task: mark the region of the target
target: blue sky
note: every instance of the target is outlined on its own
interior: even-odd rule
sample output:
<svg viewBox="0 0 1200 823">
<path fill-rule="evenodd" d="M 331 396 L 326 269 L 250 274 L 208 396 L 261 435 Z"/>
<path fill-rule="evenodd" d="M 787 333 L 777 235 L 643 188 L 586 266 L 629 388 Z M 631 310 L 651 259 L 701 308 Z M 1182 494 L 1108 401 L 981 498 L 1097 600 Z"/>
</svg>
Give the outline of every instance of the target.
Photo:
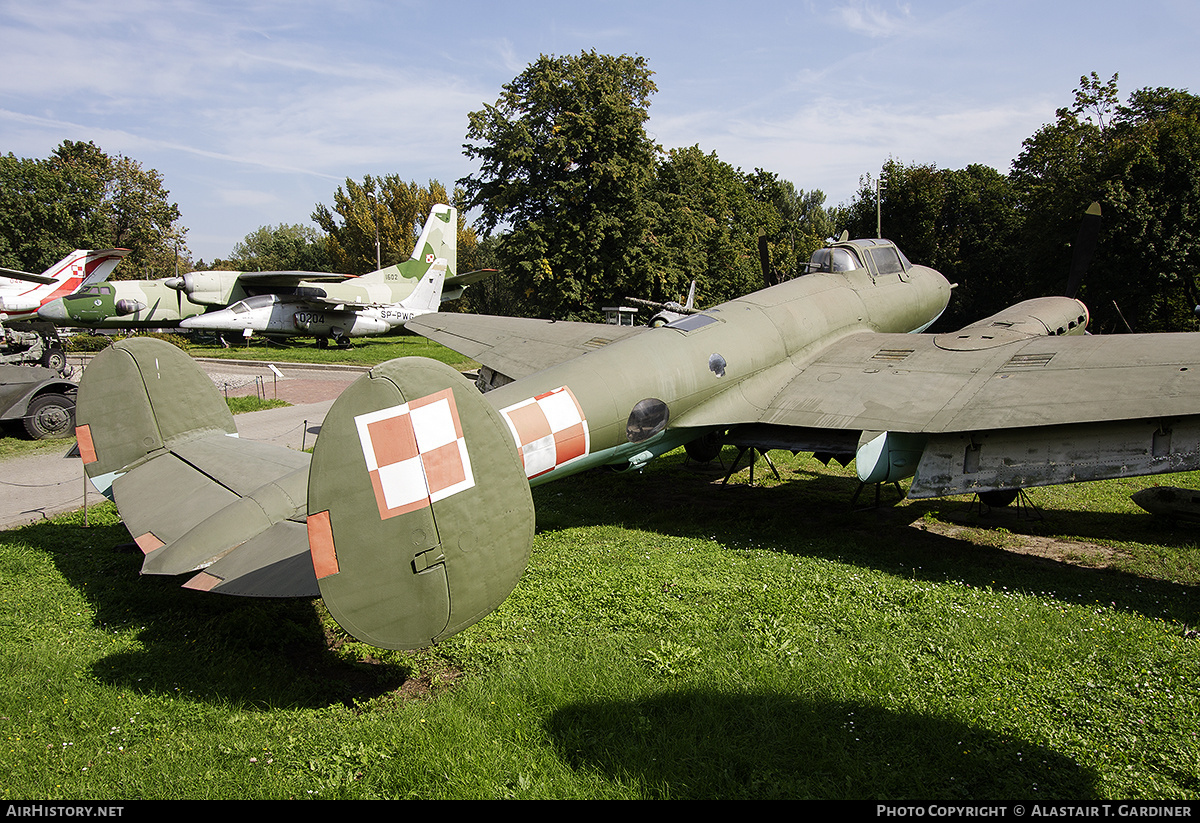
<svg viewBox="0 0 1200 823">
<path fill-rule="evenodd" d="M 433 178 L 449 185 L 478 168 L 462 154 L 468 113 L 496 100 L 502 87 L 542 54 L 567 55 L 587 50 L 644 56 L 655 74 L 648 130 L 664 148 L 698 145 L 736 167 L 773 171 L 803 190 L 821 189 L 830 205 L 849 202 L 864 174 L 876 174 L 887 158 L 954 168 L 980 162 L 1006 172 L 1024 140 L 1071 102 L 1081 74 L 1118 75 L 1122 100 L 1135 88 L 1165 86 L 1200 93 L 1200 4 L 1193 0 L 904 2 L 885 0 L 686 2 L 595 0 L 588 2 L 432 2 L 368 0 L 119 1 L 105 4 L 87 0 L 0 0 L 0 152 L 44 158 L 63 140 L 90 140 L 110 154 L 123 154 L 159 171 L 181 210 L 189 247 L 197 258 L 223 257 L 247 234 L 265 224 L 302 223 L 349 178 L 389 174 L 423 183 Z"/>
</svg>

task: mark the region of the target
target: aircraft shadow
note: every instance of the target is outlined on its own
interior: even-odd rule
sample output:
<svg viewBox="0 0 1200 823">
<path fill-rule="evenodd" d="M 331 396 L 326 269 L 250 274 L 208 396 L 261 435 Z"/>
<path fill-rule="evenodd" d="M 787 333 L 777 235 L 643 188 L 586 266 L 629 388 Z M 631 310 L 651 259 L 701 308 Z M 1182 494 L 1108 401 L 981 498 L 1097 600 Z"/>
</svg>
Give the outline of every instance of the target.
<svg viewBox="0 0 1200 823">
<path fill-rule="evenodd" d="M 561 758 L 576 770 L 598 772 L 613 780 L 638 782 L 648 797 L 679 799 L 774 799 L 778 798 L 967 800 L 974 802 L 1025 797 L 1087 799 L 1098 797 L 1098 778 L 1092 771 L 1049 749 L 952 720 L 846 701 L 812 700 L 777 692 L 727 693 L 693 690 L 628 701 L 581 702 L 562 707 L 548 716 L 546 729 Z"/>
<path fill-rule="evenodd" d="M 872 508 L 874 494 L 862 493 L 856 511 L 850 506 L 859 482 L 856 478 L 801 470 L 774 486 L 749 486 L 743 476 L 722 486 L 725 470 L 720 467 L 700 467 L 671 459 L 642 473 L 590 472 L 534 489 L 539 531 L 582 525 L 622 525 L 668 535 L 712 539 L 733 549 L 750 547 L 797 555 L 825 558 L 932 582 L 952 580 L 979 587 L 1035 592 L 1069 603 L 1113 603 L 1152 619 L 1170 620 L 1194 628 L 1200 625 L 1200 588 L 1104 567 L 1092 567 L 978 543 L 921 528 L 923 516 L 930 511 L 964 525 L 997 530 L 1001 544 L 1006 533 L 1036 535 L 1049 529 L 1023 518 L 1011 508 L 979 512 L 967 502 L 940 500 L 912 501 L 895 508 L 900 493 L 888 486 L 880 492 L 884 506 Z M 1200 531 L 1190 527 L 1171 529 L 1152 515 L 1060 511 L 1049 512 L 1058 533 L 1071 533 L 1081 540 L 1113 538 L 1191 550 Z M 759 463 L 755 478 L 770 475 L 769 467 Z"/>
<path fill-rule="evenodd" d="M 96 626 L 119 633 L 136 626 L 138 646 L 105 656 L 92 663 L 92 674 L 100 681 L 147 693 L 166 693 L 198 700 L 215 699 L 254 708 L 314 708 L 376 697 L 403 687 L 412 671 L 402 664 L 377 660 L 350 661 L 332 652 L 317 611 L 319 601 L 296 599 L 260 599 L 218 596 L 179 588 L 185 578 L 140 576 L 141 552 L 131 545 L 124 525 L 83 527 L 46 521 L 14 532 L 21 540 L 46 552 L 69 584 L 90 602 Z"/>
</svg>

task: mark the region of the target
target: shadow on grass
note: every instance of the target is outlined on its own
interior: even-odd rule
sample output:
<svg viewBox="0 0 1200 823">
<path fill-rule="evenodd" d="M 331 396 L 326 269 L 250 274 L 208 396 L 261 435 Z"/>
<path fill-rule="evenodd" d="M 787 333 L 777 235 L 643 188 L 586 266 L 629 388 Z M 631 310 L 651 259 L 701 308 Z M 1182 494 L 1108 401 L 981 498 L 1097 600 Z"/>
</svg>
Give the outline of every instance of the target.
<svg viewBox="0 0 1200 823">
<path fill-rule="evenodd" d="M 690 691 L 625 702 L 576 703 L 553 712 L 545 726 L 561 758 L 575 769 L 596 771 L 612 779 L 637 781 L 651 797 L 681 799 L 763 799 L 784 798 L 960 800 L 973 802 L 1019 798 L 1069 798 L 1076 801 L 1097 797 L 1098 777 L 1071 759 L 1048 749 L 955 721 L 850 702 L 804 700 L 788 694 L 766 693 L 732 694 Z"/>
<path fill-rule="evenodd" d="M 1174 529 L 1148 514 L 1059 509 L 1049 512 L 1050 523 L 1022 520 L 1011 507 L 980 514 L 969 511 L 969 503 L 940 499 L 893 505 L 899 497 L 893 488 L 883 490 L 883 508 L 851 510 L 850 502 L 858 485 L 856 478 L 803 470 L 791 473 L 781 467 L 786 482 L 750 487 L 743 478 L 723 486 L 724 469 L 689 465 L 681 458 L 668 457 L 644 473 L 590 472 L 534 489 L 539 531 L 583 525 L 617 525 L 681 537 L 709 538 L 731 549 L 759 549 L 829 559 L 932 582 L 954 580 L 976 587 L 1043 594 L 1073 604 L 1113 604 L 1150 618 L 1176 622 L 1192 629 L 1200 625 L 1200 586 L 1109 568 L 1095 568 L 1004 549 L 1005 534 L 1070 534 L 1085 540 L 1120 540 L 1157 546 L 1166 554 L 1182 556 L 1184 565 L 1195 562 L 1197 530 L 1191 527 Z M 929 513 L 944 518 L 946 512 L 957 523 L 990 530 L 999 547 L 910 527 Z M 759 464 L 756 477 L 769 476 L 769 467 Z"/>
<path fill-rule="evenodd" d="M 102 657 L 91 665 L 96 679 L 145 693 L 166 693 L 257 708 L 309 708 L 367 700 L 400 688 L 414 672 L 399 654 L 362 647 L 367 653 L 351 658 L 331 650 L 345 635 L 329 636 L 319 614 L 320 602 L 306 599 L 262 599 L 219 596 L 180 588 L 186 577 L 140 576 L 141 553 L 130 544 L 126 528 L 95 512 L 91 518 L 109 523 L 85 528 L 73 522 L 46 522 L 8 532 L 5 536 L 47 553 L 69 585 L 89 600 L 98 629 L 137 637 L 136 647 Z"/>
</svg>

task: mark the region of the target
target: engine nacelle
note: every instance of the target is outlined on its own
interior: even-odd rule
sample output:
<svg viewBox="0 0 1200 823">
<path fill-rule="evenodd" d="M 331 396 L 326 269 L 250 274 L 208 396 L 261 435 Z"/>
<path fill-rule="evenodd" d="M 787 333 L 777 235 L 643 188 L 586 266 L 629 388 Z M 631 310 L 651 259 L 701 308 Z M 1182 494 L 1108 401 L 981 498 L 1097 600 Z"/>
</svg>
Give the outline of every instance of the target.
<svg viewBox="0 0 1200 823">
<path fill-rule="evenodd" d="M 863 483 L 895 482 L 913 475 L 919 463 L 928 437 L 921 434 L 889 432 L 878 433 L 864 432 L 855 455 L 856 470 L 859 478 Z"/>
<path fill-rule="evenodd" d="M 239 281 L 241 272 L 229 271 L 196 271 L 177 277 L 167 278 L 163 283 L 168 287 L 186 294 L 191 301 L 198 304 L 216 306 L 226 306 L 247 296 Z"/>
<path fill-rule="evenodd" d="M 1060 296 L 1030 299 L 1006 308 L 1000 312 L 963 328 L 960 332 L 975 332 L 987 329 L 1005 329 L 1020 333 L 1039 336 L 1051 336 L 1085 333 L 1089 320 L 1088 308 L 1078 299 Z"/>
</svg>

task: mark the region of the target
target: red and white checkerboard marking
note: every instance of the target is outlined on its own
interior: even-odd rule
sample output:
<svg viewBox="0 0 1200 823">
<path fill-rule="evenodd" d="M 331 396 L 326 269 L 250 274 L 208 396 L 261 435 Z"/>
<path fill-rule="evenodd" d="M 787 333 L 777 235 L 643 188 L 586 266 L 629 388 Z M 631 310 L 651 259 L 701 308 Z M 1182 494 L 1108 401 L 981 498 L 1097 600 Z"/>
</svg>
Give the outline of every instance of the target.
<svg viewBox="0 0 1200 823">
<path fill-rule="evenodd" d="M 474 478 L 452 390 L 446 389 L 434 394 L 393 407 L 357 416 L 355 421 L 382 520 L 426 507 L 433 503 L 474 486 Z"/>
<path fill-rule="evenodd" d="M 528 480 L 550 472 L 588 454 L 590 447 L 589 430 L 582 408 L 569 388 L 562 387 L 501 409 L 501 413 L 511 429 L 521 455 Z"/>
</svg>

